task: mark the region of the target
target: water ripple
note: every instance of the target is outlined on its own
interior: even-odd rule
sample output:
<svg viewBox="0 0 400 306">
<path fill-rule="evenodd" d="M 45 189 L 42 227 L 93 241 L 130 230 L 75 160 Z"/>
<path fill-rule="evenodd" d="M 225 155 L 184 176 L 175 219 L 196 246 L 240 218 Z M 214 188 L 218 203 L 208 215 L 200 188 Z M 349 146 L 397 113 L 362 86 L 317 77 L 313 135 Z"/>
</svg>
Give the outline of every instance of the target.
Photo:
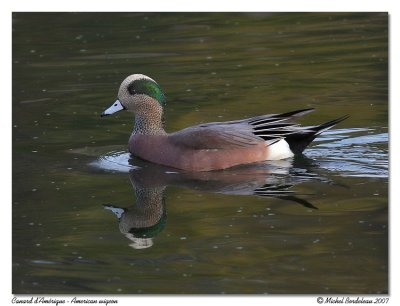
<svg viewBox="0 0 400 306">
<path fill-rule="evenodd" d="M 319 166 L 328 170 L 338 172 L 341 176 L 364 177 L 373 177 L 384 178 L 388 177 L 388 133 L 374 133 L 374 129 L 346 129 L 342 130 L 336 130 L 332 131 L 326 135 L 319 138 L 318 141 L 323 141 L 323 143 L 316 145 L 312 148 L 305 151 L 306 156 L 317 161 Z M 349 135 L 353 133 L 356 135 Z"/>
</svg>

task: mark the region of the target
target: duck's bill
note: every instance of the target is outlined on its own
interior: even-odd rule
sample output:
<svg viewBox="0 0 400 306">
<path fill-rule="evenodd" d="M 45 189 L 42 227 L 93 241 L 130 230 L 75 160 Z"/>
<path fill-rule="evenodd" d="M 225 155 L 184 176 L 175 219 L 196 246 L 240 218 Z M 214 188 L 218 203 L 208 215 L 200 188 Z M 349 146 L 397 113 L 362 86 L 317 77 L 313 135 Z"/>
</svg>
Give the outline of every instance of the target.
<svg viewBox="0 0 400 306">
<path fill-rule="evenodd" d="M 101 117 L 105 116 L 110 115 L 121 110 L 122 110 L 126 109 L 124 107 L 119 100 L 116 100 L 110 107 L 101 113 Z"/>
</svg>

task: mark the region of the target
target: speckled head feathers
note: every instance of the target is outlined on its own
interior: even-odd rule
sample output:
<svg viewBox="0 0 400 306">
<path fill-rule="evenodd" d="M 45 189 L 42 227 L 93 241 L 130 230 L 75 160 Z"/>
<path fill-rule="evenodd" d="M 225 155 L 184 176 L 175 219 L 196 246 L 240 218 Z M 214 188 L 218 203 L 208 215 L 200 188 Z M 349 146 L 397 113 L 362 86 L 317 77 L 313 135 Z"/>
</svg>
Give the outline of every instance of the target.
<svg viewBox="0 0 400 306">
<path fill-rule="evenodd" d="M 154 99 L 163 107 L 165 106 L 165 97 L 163 92 L 161 88 L 156 81 L 145 75 L 141 74 L 134 74 L 129 76 L 121 83 L 118 95 L 119 100 L 124 104 L 125 101 L 132 99 L 136 95 L 143 95 L 148 96 Z"/>
</svg>

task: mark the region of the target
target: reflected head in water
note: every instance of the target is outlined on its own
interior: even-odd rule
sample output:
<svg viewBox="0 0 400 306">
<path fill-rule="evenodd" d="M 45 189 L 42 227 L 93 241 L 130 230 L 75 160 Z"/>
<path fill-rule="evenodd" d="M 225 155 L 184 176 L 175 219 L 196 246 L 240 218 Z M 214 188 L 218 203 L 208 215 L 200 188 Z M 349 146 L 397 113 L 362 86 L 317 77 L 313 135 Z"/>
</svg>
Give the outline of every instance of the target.
<svg viewBox="0 0 400 306">
<path fill-rule="evenodd" d="M 100 115 L 103 116 L 110 115 L 121 110 L 125 110 L 135 113 L 135 125 L 129 141 L 129 152 L 145 160 L 155 163 L 192 172 L 225 169 L 238 165 L 268 160 L 277 160 L 289 158 L 300 153 L 320 134 L 348 117 L 346 116 L 318 125 L 302 127 L 292 121 L 298 117 L 313 111 L 313 109 L 304 109 L 285 113 L 264 115 L 236 121 L 207 123 L 189 127 L 177 132 L 168 134 L 164 129 L 163 118 L 165 102 L 165 97 L 159 85 L 150 77 L 140 74 L 129 75 L 122 83 L 118 93 L 118 99 Z"/>
<path fill-rule="evenodd" d="M 164 188 L 148 188 L 132 185 L 135 191 L 136 199 L 135 205 L 128 208 L 117 207 L 112 205 L 103 205 L 105 209 L 114 213 L 118 219 L 120 232 L 133 242 L 129 245 L 135 249 L 139 249 L 151 247 L 153 244 L 153 238 L 158 235 L 158 233 L 162 231 L 166 222 L 166 213 L 163 195 Z"/>
<path fill-rule="evenodd" d="M 161 217 L 158 220 L 159 214 L 159 210 L 155 207 L 149 208 L 143 207 L 123 208 L 110 205 L 104 205 L 104 209 L 109 210 L 115 214 L 119 221 L 119 227 L 120 231 L 124 236 L 132 241 L 130 246 L 135 249 L 141 249 L 150 247 L 154 244 L 153 239 L 158 233 L 162 231 L 166 222 L 166 215 L 163 210 Z M 140 210 L 147 210 L 147 214 Z"/>
</svg>

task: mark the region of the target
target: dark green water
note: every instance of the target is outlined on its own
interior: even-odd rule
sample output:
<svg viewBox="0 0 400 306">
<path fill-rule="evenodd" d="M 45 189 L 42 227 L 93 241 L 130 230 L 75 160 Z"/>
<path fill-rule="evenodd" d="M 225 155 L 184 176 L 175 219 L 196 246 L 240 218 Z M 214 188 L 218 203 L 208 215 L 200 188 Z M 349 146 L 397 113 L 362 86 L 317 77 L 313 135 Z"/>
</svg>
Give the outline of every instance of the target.
<svg viewBox="0 0 400 306">
<path fill-rule="evenodd" d="M 12 192 L 13 294 L 55 294 L 252 293 L 364 294 L 388 293 L 388 16 L 384 13 L 199 14 L 102 13 L 14 13 L 13 18 L 13 188 Z M 114 101 L 121 81 L 131 73 L 143 73 L 157 80 L 167 95 L 167 130 L 172 131 L 203 122 L 236 119 L 315 106 L 317 111 L 300 120 L 310 126 L 347 114 L 351 117 L 316 140 L 303 157 L 278 163 L 262 163 L 219 172 L 192 175 L 130 159 L 126 146 L 132 127 L 132 116 L 126 112 L 102 119 L 98 115 Z M 120 220 L 108 209 L 125 208 Z"/>
</svg>

